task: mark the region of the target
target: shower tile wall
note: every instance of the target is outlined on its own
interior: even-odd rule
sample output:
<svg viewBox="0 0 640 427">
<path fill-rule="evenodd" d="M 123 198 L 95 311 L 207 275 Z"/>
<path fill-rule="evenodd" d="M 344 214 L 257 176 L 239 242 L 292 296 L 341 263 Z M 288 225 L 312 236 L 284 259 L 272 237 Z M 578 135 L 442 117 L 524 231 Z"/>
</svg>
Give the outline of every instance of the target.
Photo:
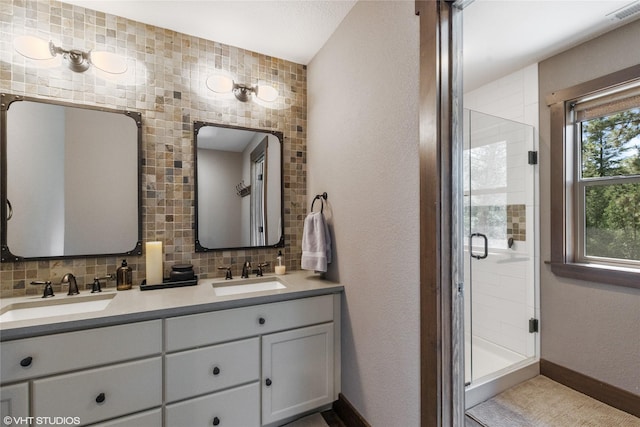
<svg viewBox="0 0 640 427">
<path fill-rule="evenodd" d="M 535 340 L 528 339 L 528 319 L 539 314 L 535 302 L 537 298 L 537 275 L 538 255 L 535 249 L 538 245 L 538 235 L 528 231 L 537 229 L 537 171 L 535 167 L 523 168 L 522 161 L 531 147 L 524 144 L 509 144 L 507 154 L 507 208 L 506 213 L 509 238 L 513 236 L 515 253 L 522 252 L 534 258 L 535 263 L 507 253 L 503 256 L 488 258 L 474 265 L 473 288 L 473 335 L 490 341 L 507 349 L 529 357 L 535 355 Z M 534 126 L 534 144 L 537 148 L 538 109 L 537 64 L 525 68 L 472 91 L 464 94 L 464 107 L 473 110 Z M 523 140 L 520 135 L 510 135 L 511 140 Z M 466 320 L 468 325 L 472 315 L 467 311 Z M 514 226 L 517 222 L 519 228 L 516 234 Z M 485 134 L 479 139 L 491 137 Z"/>
<path fill-rule="evenodd" d="M 89 105 L 132 110 L 142 113 L 144 170 L 143 175 L 143 241 L 159 240 L 163 242 L 165 275 L 174 263 L 191 262 L 200 277 L 214 277 L 219 275 L 217 268 L 223 265 L 239 266 L 247 257 L 256 262 L 273 262 L 277 254 L 276 249 L 260 249 L 196 254 L 194 250 L 193 121 L 197 120 L 284 132 L 284 154 L 285 258 L 287 269 L 294 270 L 299 267 L 302 220 L 306 211 L 306 66 L 79 7 L 53 1 L 0 1 L 0 90 L 4 92 Z M 23 33 L 51 40 L 67 48 L 112 50 L 129 58 L 135 68 L 127 82 L 115 82 L 100 78 L 91 70 L 82 74 L 74 73 L 64 67 L 40 68 L 13 51 L 12 38 Z M 32 279 L 48 279 L 56 283 L 64 273 L 73 272 L 81 283 L 91 283 L 93 277 L 115 272 L 119 257 L 94 258 L 31 262 L 6 263 L 0 264 L 0 296 L 4 297 L 38 293 L 40 288 L 25 286 Z M 254 82 L 262 79 L 277 84 L 281 97 L 271 107 L 216 98 L 205 86 L 206 77 L 216 70 L 230 71 L 240 82 Z M 144 279 L 145 263 L 144 256 L 128 258 L 134 272 L 134 281 L 138 283 Z M 116 172 L 105 167 L 105 173 Z"/>
</svg>

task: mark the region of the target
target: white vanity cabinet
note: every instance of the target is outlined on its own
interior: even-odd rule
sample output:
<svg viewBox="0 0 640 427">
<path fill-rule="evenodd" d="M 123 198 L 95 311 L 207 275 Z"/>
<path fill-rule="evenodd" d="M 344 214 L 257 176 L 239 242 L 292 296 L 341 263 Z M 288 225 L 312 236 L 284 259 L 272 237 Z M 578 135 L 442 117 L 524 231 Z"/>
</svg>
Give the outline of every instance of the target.
<svg viewBox="0 0 640 427">
<path fill-rule="evenodd" d="M 102 421 L 162 406 L 162 320 L 154 320 L 123 325 L 105 327 L 3 342 L 0 346 L 2 393 L 15 387 L 23 387 L 31 404 L 28 416 L 50 418 L 53 424 L 57 422 L 55 417 L 78 417 L 81 425 Z M 7 384 L 15 381 L 23 381 L 17 384 Z"/>
<path fill-rule="evenodd" d="M 160 315 L 158 319 L 5 341 L 0 344 L 0 400 L 3 416 L 51 418 L 51 425 L 60 425 L 58 420 L 72 418 L 73 423 L 95 427 L 187 427 L 209 426 L 232 427 L 276 427 L 308 412 L 327 407 L 339 397 L 340 385 L 340 293 L 332 293 L 185 315 L 178 309 L 171 309 L 172 318 Z"/>
<path fill-rule="evenodd" d="M 280 421 L 330 404 L 336 399 L 339 388 L 339 294 L 332 294 L 286 301 L 170 318 L 165 321 L 165 395 L 167 402 L 165 417 L 165 426 L 205 426 L 216 425 L 232 427 L 275 426 Z"/>
</svg>

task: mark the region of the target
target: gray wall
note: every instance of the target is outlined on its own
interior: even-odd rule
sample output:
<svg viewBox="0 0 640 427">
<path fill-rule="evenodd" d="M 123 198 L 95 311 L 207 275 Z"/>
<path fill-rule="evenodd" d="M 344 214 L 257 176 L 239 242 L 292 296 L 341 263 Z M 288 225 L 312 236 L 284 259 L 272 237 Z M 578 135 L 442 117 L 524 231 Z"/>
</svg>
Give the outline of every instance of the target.
<svg viewBox="0 0 640 427">
<path fill-rule="evenodd" d="M 541 268 L 541 357 L 555 363 L 634 393 L 640 394 L 640 289 L 625 288 L 556 277 L 544 263 Z M 575 85 L 639 63 L 640 53 L 638 46 L 640 31 L 639 20 L 539 63 L 540 123 L 540 156 L 541 260 L 550 260 L 550 244 L 549 133 L 549 110 L 544 100 L 551 92 Z"/>
<path fill-rule="evenodd" d="M 418 73 L 419 63 L 418 22 L 412 1 L 397 2 L 358 2 L 308 67 L 308 174 L 307 195 L 328 192 L 328 206 L 325 210 L 333 231 L 335 262 L 330 265 L 327 276 L 344 284 L 342 340 L 342 393 L 373 426 L 419 426 L 419 244 Z"/>
</svg>

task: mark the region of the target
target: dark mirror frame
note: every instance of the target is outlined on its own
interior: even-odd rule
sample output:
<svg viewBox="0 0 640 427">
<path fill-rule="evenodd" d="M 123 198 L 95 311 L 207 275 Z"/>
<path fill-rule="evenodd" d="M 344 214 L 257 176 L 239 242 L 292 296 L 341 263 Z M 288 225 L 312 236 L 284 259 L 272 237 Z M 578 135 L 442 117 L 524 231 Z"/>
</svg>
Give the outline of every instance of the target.
<svg viewBox="0 0 640 427">
<path fill-rule="evenodd" d="M 0 220 L 1 224 L 0 237 L 0 262 L 14 262 L 82 258 L 91 258 L 107 256 L 133 256 L 142 255 L 142 132 L 141 113 L 131 111 L 111 109 L 81 104 L 77 104 L 53 100 L 1 93 L 0 98 L 0 169 L 1 173 L 0 182 Z M 8 188 L 7 167 L 7 148 L 8 144 L 7 125 L 7 113 L 11 103 L 26 101 L 106 112 L 121 114 L 134 119 L 137 129 L 137 177 L 138 231 L 137 242 L 132 250 L 119 253 L 109 253 L 31 257 L 25 257 L 12 254 L 8 246 L 8 235 L 7 231 L 8 221 L 8 211 L 7 192 Z"/>
<path fill-rule="evenodd" d="M 194 121 L 193 131 L 194 133 L 193 139 L 194 155 L 194 204 L 195 248 L 195 252 L 208 252 L 230 250 L 239 250 L 284 247 L 284 172 L 284 136 L 282 132 L 278 131 L 259 129 L 199 121 Z M 278 242 L 272 245 L 256 246 L 230 247 L 213 248 L 203 247 L 200 243 L 198 236 L 198 187 L 197 178 L 198 174 L 197 167 L 197 137 L 200 129 L 205 126 L 209 126 L 270 134 L 278 138 L 280 145 L 280 211 L 281 213 L 280 224 L 282 232 Z"/>
</svg>

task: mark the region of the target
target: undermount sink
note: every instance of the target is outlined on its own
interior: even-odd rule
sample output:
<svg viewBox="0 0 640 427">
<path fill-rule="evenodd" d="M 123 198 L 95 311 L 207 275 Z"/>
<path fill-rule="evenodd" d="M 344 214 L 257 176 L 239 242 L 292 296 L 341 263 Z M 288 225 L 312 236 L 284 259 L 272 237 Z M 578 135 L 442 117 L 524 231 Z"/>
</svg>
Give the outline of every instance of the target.
<svg viewBox="0 0 640 427">
<path fill-rule="evenodd" d="M 57 316 L 83 313 L 101 311 L 107 308 L 111 301 L 115 297 L 116 293 L 102 293 L 82 296 L 56 297 L 44 299 L 40 298 L 27 301 L 16 302 L 5 307 L 0 311 L 0 322 L 7 322 Z"/>
<path fill-rule="evenodd" d="M 273 279 L 269 280 L 240 284 L 235 285 L 227 282 L 221 283 L 213 283 L 212 285 L 216 296 L 225 296 L 256 292 L 283 289 L 287 288 L 280 281 Z"/>
</svg>

